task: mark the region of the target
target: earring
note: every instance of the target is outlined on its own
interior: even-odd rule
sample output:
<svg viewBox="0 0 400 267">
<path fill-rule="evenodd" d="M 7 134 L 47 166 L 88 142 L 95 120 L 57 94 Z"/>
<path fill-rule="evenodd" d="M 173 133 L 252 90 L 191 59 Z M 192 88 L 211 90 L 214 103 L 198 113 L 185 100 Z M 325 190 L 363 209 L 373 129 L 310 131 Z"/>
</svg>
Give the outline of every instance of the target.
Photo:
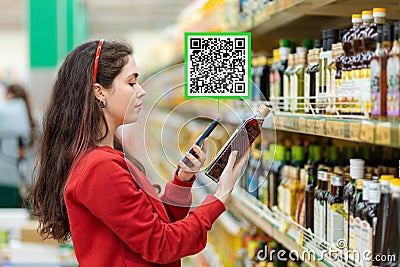
<svg viewBox="0 0 400 267">
<path fill-rule="evenodd" d="M 100 100 L 100 106 L 101 108 L 105 108 L 106 104 L 106 100 L 105 99 L 101 99 L 103 100 Z"/>
</svg>

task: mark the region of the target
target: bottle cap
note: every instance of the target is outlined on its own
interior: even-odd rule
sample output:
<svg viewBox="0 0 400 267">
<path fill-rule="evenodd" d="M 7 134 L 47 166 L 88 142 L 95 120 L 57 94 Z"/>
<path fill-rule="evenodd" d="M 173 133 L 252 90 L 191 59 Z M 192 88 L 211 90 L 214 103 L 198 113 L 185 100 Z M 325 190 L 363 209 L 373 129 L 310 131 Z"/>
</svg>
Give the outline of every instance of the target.
<svg viewBox="0 0 400 267">
<path fill-rule="evenodd" d="M 297 54 L 301 53 L 305 53 L 306 55 L 307 51 L 307 48 L 303 47 L 296 47 L 296 52 Z"/>
<path fill-rule="evenodd" d="M 396 187 L 400 187 L 400 179 L 399 178 L 395 178 L 390 181 L 391 185 Z"/>
<path fill-rule="evenodd" d="M 373 15 L 374 19 L 376 17 L 386 17 L 386 8 L 373 8 Z"/>
<path fill-rule="evenodd" d="M 373 12 L 369 10 L 365 10 L 367 11 L 362 11 L 362 20 L 372 20 L 373 18 Z"/>
<path fill-rule="evenodd" d="M 344 182 L 344 180 L 342 176 L 338 175 L 334 174 L 336 175 L 331 175 L 331 181 L 330 181 L 332 186 L 343 186 Z"/>
<path fill-rule="evenodd" d="M 290 48 L 291 44 L 291 41 L 287 39 L 280 39 L 279 42 L 279 46 L 282 47 Z"/>
<path fill-rule="evenodd" d="M 352 23 L 362 23 L 362 15 L 360 14 L 352 14 Z"/>
<path fill-rule="evenodd" d="M 288 58 L 289 53 L 290 55 L 290 48 L 288 47 L 280 47 L 279 50 L 280 59 L 283 60 L 287 60 Z"/>
<path fill-rule="evenodd" d="M 277 144 L 278 145 L 273 145 L 272 149 L 275 148 L 275 160 L 279 161 L 283 161 L 285 160 L 285 156 L 286 150 L 284 146 L 283 145 L 279 145 Z"/>
<path fill-rule="evenodd" d="M 350 159 L 350 166 L 363 166 L 365 165 L 365 161 L 362 159 Z"/>
<path fill-rule="evenodd" d="M 304 159 L 304 151 L 302 146 L 294 145 L 293 145 L 291 149 L 292 155 L 292 159 L 299 161 L 305 160 Z"/>
<path fill-rule="evenodd" d="M 273 49 L 273 57 L 275 61 L 279 61 L 280 56 L 279 49 Z"/>
<path fill-rule="evenodd" d="M 322 47 L 322 43 L 321 39 L 315 39 L 314 42 L 314 48 L 321 48 Z"/>
<path fill-rule="evenodd" d="M 270 109 L 266 106 L 262 104 L 260 104 L 257 110 L 263 117 L 265 117 L 270 113 Z"/>
<path fill-rule="evenodd" d="M 356 182 L 356 189 L 361 190 L 362 190 L 363 186 L 363 181 L 364 183 L 363 179 L 357 179 Z"/>
<path fill-rule="evenodd" d="M 309 50 L 310 49 L 314 48 L 313 47 L 313 41 L 310 39 L 304 39 L 302 43 L 303 43 L 303 47 L 304 47 Z"/>
<path fill-rule="evenodd" d="M 389 181 L 395 178 L 394 175 L 381 175 L 379 182 L 380 181 Z"/>
</svg>

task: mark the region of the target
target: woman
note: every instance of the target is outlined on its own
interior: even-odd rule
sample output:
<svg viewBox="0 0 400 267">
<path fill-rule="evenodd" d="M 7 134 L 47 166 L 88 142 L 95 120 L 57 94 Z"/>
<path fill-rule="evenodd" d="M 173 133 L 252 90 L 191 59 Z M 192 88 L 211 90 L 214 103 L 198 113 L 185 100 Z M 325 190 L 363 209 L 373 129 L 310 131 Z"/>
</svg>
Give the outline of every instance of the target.
<svg viewBox="0 0 400 267">
<path fill-rule="evenodd" d="M 194 175 L 204 163 L 206 152 L 197 146 L 193 147 L 199 159 L 189 154 L 186 155 L 194 165 L 191 169 L 183 163 L 179 161 L 180 168 L 175 173 L 172 181 L 167 184 L 164 195 L 160 198 L 138 165 L 124 160 L 124 154 L 113 148 L 115 129 L 124 123 L 132 123 L 137 121 L 145 92 L 138 83 L 138 71 L 129 46 L 119 42 L 101 40 L 97 42 L 87 42 L 74 49 L 67 57 L 60 68 L 53 90 L 49 106 L 44 118 L 44 130 L 38 165 L 38 177 L 32 193 L 31 201 L 34 215 L 38 216 L 40 223 L 39 231 L 45 238 L 50 237 L 62 242 L 71 236 L 80 266 L 180 266 L 180 258 L 195 254 L 204 248 L 208 231 L 212 224 L 225 209 L 225 204 L 245 162 L 244 157 L 234 166 L 237 152 L 233 152 L 214 195 L 209 195 L 200 206 L 189 212 L 191 197 L 190 189 L 195 179 Z"/>
</svg>

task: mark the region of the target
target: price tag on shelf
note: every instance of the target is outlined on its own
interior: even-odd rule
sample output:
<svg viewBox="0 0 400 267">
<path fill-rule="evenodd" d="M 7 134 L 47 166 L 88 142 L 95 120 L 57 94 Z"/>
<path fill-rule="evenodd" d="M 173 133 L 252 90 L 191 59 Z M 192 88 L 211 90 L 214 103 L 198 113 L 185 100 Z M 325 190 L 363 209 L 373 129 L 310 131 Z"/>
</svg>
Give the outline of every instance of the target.
<svg viewBox="0 0 400 267">
<path fill-rule="evenodd" d="M 287 224 L 286 219 L 282 216 L 278 221 L 279 225 L 278 226 L 279 231 L 283 233 L 286 233 L 287 228 Z"/>
<path fill-rule="evenodd" d="M 326 135 L 329 136 L 334 136 L 335 132 L 335 123 L 337 122 L 331 121 L 326 121 L 325 127 L 326 129 Z"/>
<path fill-rule="evenodd" d="M 359 140 L 360 138 L 360 134 L 361 124 L 358 122 L 350 122 L 349 125 L 350 139 L 355 140 Z"/>
<path fill-rule="evenodd" d="M 320 135 L 325 135 L 325 120 L 321 120 L 323 119 L 319 120 L 316 120 L 315 125 L 316 123 L 316 133 Z"/>
<path fill-rule="evenodd" d="M 304 118 L 300 118 L 299 121 L 299 131 L 304 132 L 308 131 L 307 130 L 307 120 Z"/>
<path fill-rule="evenodd" d="M 335 122 L 334 127 L 335 125 L 334 130 L 334 134 L 332 134 L 336 137 L 343 138 L 345 137 L 345 122 L 341 122 L 337 121 L 339 122 Z"/>
<path fill-rule="evenodd" d="M 376 126 L 375 140 L 376 144 L 386 145 L 390 145 L 391 143 L 391 123 L 389 122 L 386 122 L 382 123 L 377 123 Z"/>
<path fill-rule="evenodd" d="M 372 143 L 375 141 L 375 125 L 373 122 L 367 121 L 363 121 L 361 125 L 360 138 L 362 140 L 367 142 Z"/>
<path fill-rule="evenodd" d="M 301 246 L 303 245 L 303 233 L 302 233 L 298 230 L 296 230 L 296 232 L 295 230 L 293 234 L 295 235 L 293 237 L 298 245 Z"/>
<path fill-rule="evenodd" d="M 307 132 L 310 133 L 315 134 L 316 130 L 315 132 L 315 120 L 313 119 L 307 119 Z"/>
</svg>

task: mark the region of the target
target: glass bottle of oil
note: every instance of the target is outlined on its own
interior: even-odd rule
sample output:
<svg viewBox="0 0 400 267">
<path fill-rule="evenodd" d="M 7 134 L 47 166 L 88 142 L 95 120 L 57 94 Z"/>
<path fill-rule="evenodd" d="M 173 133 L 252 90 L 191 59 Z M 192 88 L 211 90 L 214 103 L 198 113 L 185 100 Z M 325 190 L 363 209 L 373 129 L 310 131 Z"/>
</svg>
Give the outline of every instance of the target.
<svg viewBox="0 0 400 267">
<path fill-rule="evenodd" d="M 400 24 L 396 23 L 394 27 L 394 41 L 393 46 L 389 54 L 387 64 L 387 115 L 389 119 L 394 120 L 400 120 L 400 43 L 399 45 L 400 39 Z"/>
<path fill-rule="evenodd" d="M 389 219 L 387 228 L 385 236 L 385 244 L 384 251 L 385 255 L 394 255 L 394 259 L 392 259 L 390 266 L 400 266 L 400 220 L 399 216 L 400 204 L 400 179 L 391 179 L 391 185 L 390 190 L 391 192 L 389 210 Z"/>
<path fill-rule="evenodd" d="M 373 181 L 369 183 L 369 197 L 368 206 L 364 209 L 362 213 L 361 234 L 361 240 L 360 238 L 361 246 L 361 251 L 369 251 L 372 253 L 376 230 L 377 221 L 378 217 L 378 209 L 380 201 L 380 187 L 379 182 Z M 365 260 L 365 266 L 369 266 Z"/>
<path fill-rule="evenodd" d="M 322 240 L 326 240 L 326 225 L 327 205 L 327 201 L 326 197 L 328 190 L 328 186 L 327 175 L 328 173 L 326 169 L 319 169 L 318 172 L 318 178 L 320 183 L 318 188 L 316 191 L 316 202 L 314 203 L 315 211 L 317 210 L 318 214 L 314 214 L 314 226 L 315 234 L 321 238 Z"/>
<path fill-rule="evenodd" d="M 286 213 L 286 205 L 287 207 L 286 201 L 287 203 L 286 190 L 287 185 L 289 182 L 290 171 L 290 167 L 289 165 L 285 165 L 283 168 L 283 178 L 279 185 L 277 190 L 278 198 L 277 205 L 278 203 L 278 207 L 285 215 Z"/>
<path fill-rule="evenodd" d="M 305 201 L 306 215 L 305 228 L 311 230 L 314 234 L 314 209 L 315 211 L 314 202 L 315 194 L 317 183 L 317 169 L 316 167 L 312 167 L 308 169 L 308 179 L 307 184 L 305 190 Z"/>
<path fill-rule="evenodd" d="M 304 166 L 304 168 L 300 169 L 300 177 L 299 196 L 299 200 L 297 205 L 296 216 L 296 220 L 298 224 L 304 227 L 305 227 L 306 221 L 306 210 L 305 199 L 306 201 L 305 193 L 305 189 L 307 185 L 308 176 L 307 178 L 307 176 L 308 166 Z"/>
<path fill-rule="evenodd" d="M 344 56 L 343 48 L 341 43 L 337 43 L 337 56 L 335 61 L 336 71 L 335 78 L 334 76 L 335 82 L 334 81 L 335 87 L 334 93 L 335 101 L 335 111 L 336 111 L 340 114 L 342 113 L 343 107 L 343 103 L 345 95 L 343 94 L 342 87 L 342 64 Z"/>
<path fill-rule="evenodd" d="M 353 48 L 355 53 L 352 65 L 352 70 L 354 74 L 354 79 L 355 85 L 359 90 L 363 107 L 362 112 L 369 114 L 370 112 L 370 81 L 369 66 L 365 66 L 363 63 L 363 59 L 365 55 L 365 48 L 363 42 L 363 37 L 367 29 L 372 25 L 373 21 L 372 11 L 368 10 L 364 10 L 362 13 L 362 25 L 355 31 L 353 41 Z"/>
<path fill-rule="evenodd" d="M 269 207 L 271 208 L 278 205 L 278 187 L 280 184 L 283 178 L 283 169 L 286 163 L 285 158 L 286 150 L 284 146 L 279 144 L 275 144 L 277 145 L 271 145 L 271 150 L 276 152 L 275 153 L 273 163 L 272 165 L 270 174 L 268 179 L 269 187 L 268 185 L 269 191 L 269 198 L 268 196 L 269 202 Z"/>
<path fill-rule="evenodd" d="M 327 211 L 327 242 L 335 245 L 339 239 L 343 239 L 343 196 L 344 184 L 343 177 L 339 175 L 331 175 L 331 185 L 330 196 L 328 200 Z"/>
<path fill-rule="evenodd" d="M 386 119 L 386 110 L 387 82 L 387 78 L 386 69 L 387 65 L 388 49 L 383 46 L 383 32 L 389 30 L 390 32 L 390 25 L 377 25 L 378 39 L 376 50 L 374 54 L 371 59 L 371 117 L 374 119 L 382 120 Z M 390 36 L 386 37 L 390 39 Z"/>
<path fill-rule="evenodd" d="M 344 198 L 343 227 L 344 239 L 347 243 L 347 248 L 349 248 L 350 242 L 350 221 L 351 209 L 351 205 L 355 191 L 356 184 L 356 180 L 364 178 L 364 168 L 365 162 L 361 159 L 350 159 L 350 179 L 349 183 L 345 186 L 344 191 Z M 351 225 L 354 226 L 354 224 Z"/>
<path fill-rule="evenodd" d="M 369 186 L 370 180 L 371 174 L 365 174 L 365 180 L 363 180 L 362 186 L 362 199 L 358 204 L 356 207 L 355 214 L 355 245 L 354 249 L 358 251 L 362 251 L 363 247 L 361 246 L 363 245 L 361 241 L 362 235 L 362 213 L 365 207 L 368 205 L 369 201 Z"/>
<path fill-rule="evenodd" d="M 299 52 L 298 55 L 298 63 L 295 72 L 296 77 L 295 82 L 297 82 L 297 96 L 299 99 L 295 102 L 298 102 L 294 105 L 295 107 L 295 112 L 300 113 L 304 113 L 304 74 L 307 62 L 306 56 L 306 52 Z"/>
<path fill-rule="evenodd" d="M 218 182 L 221 175 L 228 161 L 229 156 L 233 150 L 237 150 L 238 152 L 237 157 L 238 159 L 242 157 L 244 152 L 250 147 L 256 139 L 261 133 L 261 128 L 265 118 L 269 114 L 270 110 L 266 106 L 261 104 L 258 108 L 256 113 L 252 116 L 244 121 L 236 130 L 232 135 L 225 145 L 218 153 L 215 157 L 211 164 L 206 168 L 205 174 L 213 180 Z"/>
<path fill-rule="evenodd" d="M 311 101 L 310 103 L 311 90 L 314 90 L 314 94 L 315 92 L 315 74 L 314 72 L 312 77 L 311 72 L 311 70 L 313 66 L 314 62 L 314 57 L 315 51 L 316 50 L 312 49 L 308 51 L 307 58 L 308 65 L 305 70 L 304 75 L 304 112 L 306 113 L 310 113 L 310 107 Z M 314 87 L 313 88 L 313 89 L 310 88 Z"/>
<path fill-rule="evenodd" d="M 387 228 L 389 216 L 390 196 L 390 181 L 395 177 L 392 175 L 381 175 L 379 182 L 380 184 L 380 201 L 378 211 L 378 215 L 377 219 L 375 237 L 372 256 L 373 260 L 373 266 L 381 266 L 381 262 L 377 260 L 379 256 L 384 254 L 385 232 Z"/>
<path fill-rule="evenodd" d="M 275 72 L 277 70 L 280 59 L 279 49 L 273 49 L 273 63 L 270 69 L 269 78 L 270 89 L 271 97 L 275 98 L 280 96 L 279 93 L 279 89 L 277 86 L 277 85 L 279 82 L 280 81 L 276 81 Z"/>
<path fill-rule="evenodd" d="M 290 110 L 290 106 L 291 86 L 292 88 L 291 81 L 291 77 L 294 70 L 295 62 L 295 55 L 293 54 L 289 54 L 288 59 L 288 66 L 284 73 L 283 80 L 284 78 L 283 89 L 283 94 L 284 98 L 283 105 L 283 111 L 289 112 Z"/>
<path fill-rule="evenodd" d="M 289 183 L 287 184 L 288 202 L 288 214 L 295 222 L 296 220 L 296 215 L 297 205 L 299 200 L 300 194 L 300 169 L 298 168 L 292 167 L 291 170 L 291 174 Z"/>
<path fill-rule="evenodd" d="M 334 106 L 334 102 L 335 82 L 334 78 L 336 74 L 336 67 L 335 62 L 337 55 L 337 44 L 332 44 L 332 60 L 327 67 L 327 81 L 329 78 L 329 85 L 327 91 L 327 98 L 326 115 L 330 115 L 334 114 L 335 109 Z"/>
</svg>

